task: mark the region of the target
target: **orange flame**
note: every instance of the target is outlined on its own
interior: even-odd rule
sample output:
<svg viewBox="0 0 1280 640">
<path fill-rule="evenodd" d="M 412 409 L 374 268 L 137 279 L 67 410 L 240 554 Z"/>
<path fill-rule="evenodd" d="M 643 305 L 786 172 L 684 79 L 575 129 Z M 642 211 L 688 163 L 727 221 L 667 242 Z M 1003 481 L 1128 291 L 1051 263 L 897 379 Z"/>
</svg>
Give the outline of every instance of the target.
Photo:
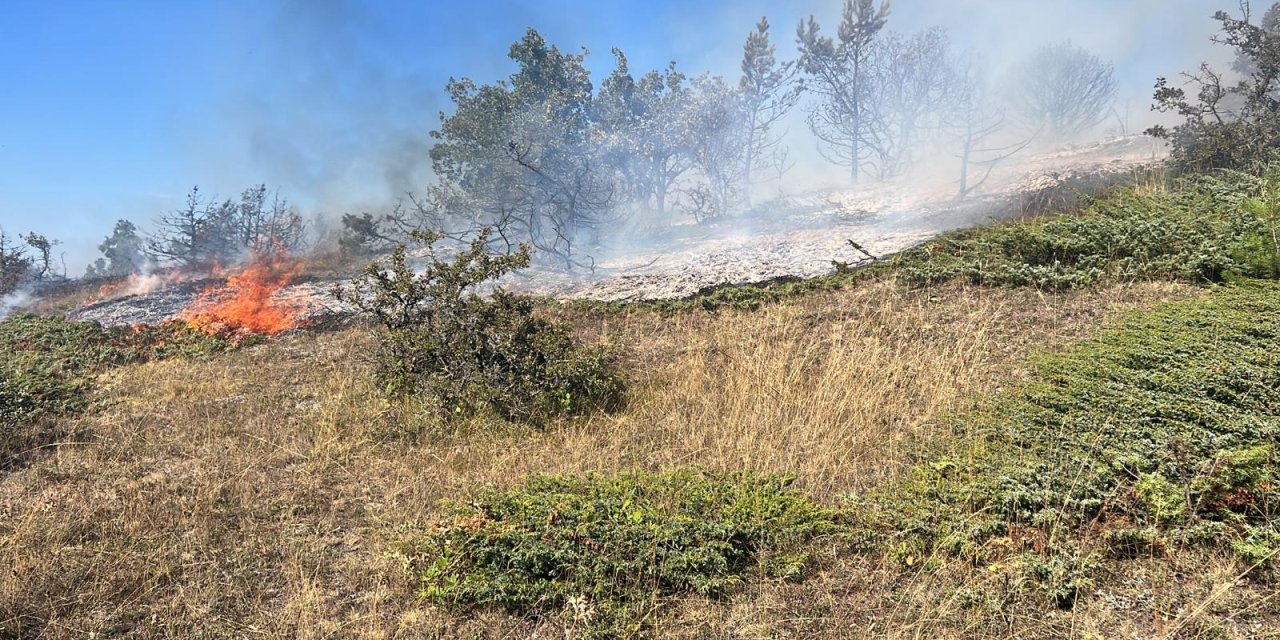
<svg viewBox="0 0 1280 640">
<path fill-rule="evenodd" d="M 195 329 L 214 335 L 241 337 L 255 334 L 273 335 L 299 326 L 303 310 L 299 305 L 277 301 L 275 295 L 292 281 L 298 270 L 298 264 L 279 254 L 255 255 L 242 272 L 227 277 L 225 283 L 208 287 L 200 295 L 181 315 L 182 319 Z"/>
</svg>

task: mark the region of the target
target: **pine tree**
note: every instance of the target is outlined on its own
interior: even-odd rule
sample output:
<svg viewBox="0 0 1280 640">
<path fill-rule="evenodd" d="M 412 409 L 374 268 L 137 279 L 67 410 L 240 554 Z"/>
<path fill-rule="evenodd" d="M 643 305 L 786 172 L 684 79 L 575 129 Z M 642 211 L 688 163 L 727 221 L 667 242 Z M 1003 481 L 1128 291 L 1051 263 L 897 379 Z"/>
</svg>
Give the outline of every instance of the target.
<svg viewBox="0 0 1280 640">
<path fill-rule="evenodd" d="M 773 128 L 793 109 L 801 94 L 801 88 L 795 81 L 797 66 L 790 62 L 779 64 L 776 58 L 776 46 L 770 42 L 768 17 L 762 17 L 753 32 L 748 35 L 741 64 L 742 74 L 739 83 L 739 92 L 745 123 L 743 158 L 743 183 L 748 206 L 750 206 L 750 190 L 754 180 L 753 171 L 777 164 L 784 150 L 780 149 L 781 138 L 773 133 Z"/>
<path fill-rule="evenodd" d="M 877 9 L 873 0 L 846 0 L 843 6 L 842 19 L 835 40 L 820 35 L 820 27 L 812 16 L 797 28 L 801 67 L 810 80 L 806 87 L 820 100 L 809 116 L 809 126 L 822 145 L 820 149 L 828 159 L 849 167 L 851 181 L 856 184 L 860 176 L 860 167 L 867 153 L 864 143 L 868 140 L 868 115 L 865 111 L 869 89 L 870 64 L 877 38 L 887 23 L 891 4 L 884 0 Z"/>
<path fill-rule="evenodd" d="M 97 248 L 104 255 L 92 264 L 86 274 L 90 277 L 113 277 L 124 276 L 141 271 L 147 261 L 144 251 L 144 244 L 135 224 L 125 219 L 121 219 L 116 222 L 112 232 Z"/>
</svg>

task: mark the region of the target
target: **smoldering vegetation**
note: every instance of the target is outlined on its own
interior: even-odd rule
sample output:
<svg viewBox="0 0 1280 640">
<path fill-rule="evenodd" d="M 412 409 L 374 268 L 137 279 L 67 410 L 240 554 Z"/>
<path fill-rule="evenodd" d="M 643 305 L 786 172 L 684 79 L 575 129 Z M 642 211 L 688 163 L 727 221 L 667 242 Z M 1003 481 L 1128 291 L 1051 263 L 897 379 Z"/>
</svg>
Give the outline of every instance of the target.
<svg viewBox="0 0 1280 640">
<path fill-rule="evenodd" d="M 1112 65 L 1069 43 L 1051 45 L 1028 56 L 1012 75 L 997 80 L 987 77 L 978 53 L 955 51 L 941 27 L 909 35 L 892 31 L 889 4 L 846 2 L 839 23 L 826 31 L 813 16 L 796 27 L 794 60 L 780 55 L 769 20 L 763 18 L 745 40 L 738 78 L 685 71 L 675 62 L 656 70 L 635 71 L 623 50 L 613 49 L 614 67 L 596 86 L 586 54 L 562 50 L 532 29 L 508 51 L 518 70 L 504 81 L 487 84 L 464 78 L 448 84 L 453 110 L 442 114 L 430 154 L 437 183 L 390 214 L 344 217 L 347 248 L 394 243 L 397 230 L 426 227 L 467 238 L 483 227 L 496 229 L 495 244 L 505 251 L 527 242 L 544 260 L 561 263 L 565 270 L 589 270 L 624 238 L 690 223 L 704 224 L 745 212 L 767 215 L 779 205 L 761 195 L 788 193 L 796 153 L 815 153 L 846 172 L 844 186 L 900 183 L 936 193 L 938 184 L 951 185 L 943 200 L 962 200 L 982 191 L 998 167 L 1023 151 L 1047 149 L 1089 136 L 1106 116 L 1117 91 Z M 798 118 L 814 149 L 795 150 L 789 128 Z M 949 162 L 926 162 L 926 158 L 951 157 Z"/>
</svg>

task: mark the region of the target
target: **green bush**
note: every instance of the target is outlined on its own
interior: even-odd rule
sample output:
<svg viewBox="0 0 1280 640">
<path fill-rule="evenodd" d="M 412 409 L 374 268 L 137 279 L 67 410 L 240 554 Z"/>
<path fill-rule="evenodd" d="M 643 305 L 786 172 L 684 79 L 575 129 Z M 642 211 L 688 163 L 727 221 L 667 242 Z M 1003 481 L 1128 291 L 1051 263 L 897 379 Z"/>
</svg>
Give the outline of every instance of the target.
<svg viewBox="0 0 1280 640">
<path fill-rule="evenodd" d="M 591 636 L 609 638 L 637 633 L 671 597 L 686 594 L 721 597 L 742 584 L 753 567 L 775 577 L 796 578 L 804 572 L 806 545 L 836 529 L 836 515 L 814 505 L 782 478 L 681 472 L 582 478 L 544 477 L 532 479 L 523 487 L 507 491 L 490 491 L 455 509 L 454 515 L 435 525 L 414 547 L 415 566 L 422 576 L 422 595 L 436 603 L 454 607 L 490 604 L 518 614 L 566 615 Z"/>
<path fill-rule="evenodd" d="M 1266 205 L 1276 174 L 1263 180 L 1251 175 L 1233 172 L 1187 180 L 1169 192 L 1146 193 L 1130 188 L 1094 200 L 1079 214 L 1004 223 L 952 234 L 907 252 L 898 258 L 900 279 L 914 285 L 925 285 L 959 278 L 984 286 L 1031 286 L 1051 290 L 1065 290 L 1103 283 L 1156 279 L 1174 279 L 1195 282 L 1218 282 L 1232 276 L 1274 277 L 1277 271 L 1272 268 L 1274 219 Z"/>
<path fill-rule="evenodd" d="M 1273 4 L 1258 23 L 1247 14 L 1247 5 L 1242 3 L 1247 15 L 1236 17 L 1219 10 L 1213 17 L 1222 25 L 1213 42 L 1232 48 L 1235 59 L 1229 71 L 1216 70 L 1205 64 L 1172 84 L 1165 78 L 1158 78 L 1154 97 L 1156 110 L 1176 114 L 1184 120 L 1171 128 L 1154 126 L 1146 133 L 1170 141 L 1173 166 L 1188 171 L 1202 171 L 1217 168 L 1244 168 L 1273 158 L 1280 141 L 1280 104 L 1275 97 L 1280 85 L 1280 4 Z"/>
<path fill-rule="evenodd" d="M 384 328 L 379 360 L 382 383 L 391 393 L 422 392 L 438 401 L 446 416 L 466 416 L 491 411 L 507 419 L 538 423 L 557 416 L 615 407 L 622 401 L 623 383 L 613 370 L 613 359 L 605 349 L 579 347 L 566 327 L 535 317 L 533 300 L 498 289 L 483 294 L 481 287 L 528 264 L 529 256 L 527 246 L 515 254 L 495 255 L 488 251 L 488 233 L 484 233 L 449 262 L 436 257 L 437 235 L 414 233 L 430 257 L 421 272 L 412 268 L 405 246 L 395 249 L 387 265 L 372 263 L 352 288 L 337 291 L 340 297 L 376 318 Z"/>
<path fill-rule="evenodd" d="M 1069 351 L 1040 358 L 1035 379 L 956 423 L 964 442 L 975 444 L 976 450 L 918 468 L 908 484 L 886 495 L 874 509 L 900 532 L 961 553 L 976 553 L 986 541 L 1019 527 L 1041 530 L 1046 540 L 1069 533 L 1115 540 L 1120 546 L 1158 545 L 1161 538 L 1256 550 L 1280 530 L 1280 462 L 1274 445 L 1280 435 L 1280 282 L 1254 282 L 1216 288 L 1207 299 L 1181 302 L 1133 317 Z"/>
<path fill-rule="evenodd" d="M 228 348 L 227 343 L 192 330 L 180 323 L 157 327 L 105 328 L 95 323 L 67 321 L 63 319 L 30 315 L 15 315 L 0 322 L 0 467 L 8 466 L 19 453 L 40 442 L 40 432 L 33 427 L 41 418 L 78 412 L 87 406 L 94 376 L 109 367 L 184 354 L 203 354 Z"/>
<path fill-rule="evenodd" d="M 1247 266 L 1247 270 L 1260 276 L 1272 279 L 1280 279 L 1280 168 L 1273 167 L 1263 176 L 1257 195 L 1244 201 L 1243 206 L 1244 210 L 1256 218 L 1257 225 L 1237 243 L 1235 258 L 1238 262 Z"/>
</svg>

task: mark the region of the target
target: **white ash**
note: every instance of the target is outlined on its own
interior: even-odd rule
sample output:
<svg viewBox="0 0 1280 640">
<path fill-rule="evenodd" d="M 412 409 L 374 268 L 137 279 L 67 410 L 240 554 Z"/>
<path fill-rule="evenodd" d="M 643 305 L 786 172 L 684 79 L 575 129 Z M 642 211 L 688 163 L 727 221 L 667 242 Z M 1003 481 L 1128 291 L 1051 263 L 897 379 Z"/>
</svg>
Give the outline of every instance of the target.
<svg viewBox="0 0 1280 640">
<path fill-rule="evenodd" d="M 1127 174 L 1161 159 L 1165 152 L 1146 137 L 1134 136 L 1036 156 L 996 172 L 983 193 L 957 204 L 952 184 L 909 180 L 781 198 L 747 213 L 700 224 L 688 223 L 648 232 L 632 242 L 633 249 L 615 249 L 597 258 L 594 270 L 569 272 L 540 263 L 500 281 L 500 287 L 563 300 L 584 299 L 612 302 L 681 299 L 718 286 L 766 282 L 785 277 L 815 277 L 833 272 L 833 260 L 855 265 L 867 259 L 848 244 L 851 239 L 881 258 L 914 246 L 941 233 L 983 223 L 1011 209 L 1026 194 L 1069 183 L 1073 178 L 1099 178 Z M 147 295 L 132 296 L 89 305 L 71 314 L 72 319 L 97 321 L 105 325 L 157 324 L 179 317 L 209 282 L 182 283 Z M 276 300 L 300 307 L 304 322 L 321 323 L 350 317 L 355 309 L 333 297 L 332 288 L 350 281 L 337 279 L 293 284 L 276 293 Z"/>
</svg>

